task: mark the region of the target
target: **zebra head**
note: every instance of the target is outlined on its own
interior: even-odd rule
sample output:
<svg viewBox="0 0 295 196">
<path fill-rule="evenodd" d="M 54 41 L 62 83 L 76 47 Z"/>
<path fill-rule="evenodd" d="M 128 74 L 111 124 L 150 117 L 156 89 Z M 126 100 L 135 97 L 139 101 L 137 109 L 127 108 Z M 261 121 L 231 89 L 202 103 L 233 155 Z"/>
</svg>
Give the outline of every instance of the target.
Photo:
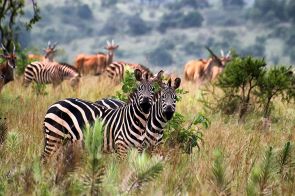
<svg viewBox="0 0 295 196">
<path fill-rule="evenodd" d="M 171 79 L 168 80 L 167 84 L 163 83 L 161 84 L 160 99 L 161 108 L 161 112 L 163 116 L 166 120 L 170 120 L 173 116 L 174 113 L 176 109 L 176 101 L 177 97 L 176 93 L 176 89 L 180 86 L 181 80 L 180 78 L 176 78 L 174 81 L 174 85 L 172 87 L 171 83 Z"/>
<path fill-rule="evenodd" d="M 136 80 L 140 82 L 137 88 L 137 97 L 135 98 L 140 107 L 141 110 L 146 114 L 148 114 L 150 111 L 151 107 L 153 103 L 154 95 L 154 90 L 153 83 L 160 80 L 163 72 L 164 71 L 160 71 L 157 75 L 156 77 L 150 78 L 149 77 L 147 73 L 144 76 L 140 69 L 135 69 L 134 73 L 135 75 Z"/>
<path fill-rule="evenodd" d="M 1 57 L 7 61 L 8 66 L 12 69 L 14 69 L 16 66 L 16 62 L 15 47 L 14 42 L 13 44 L 13 52 L 11 53 L 10 54 L 6 48 L 5 48 L 3 44 L 1 44 L 1 49 L 2 49 L 4 54 L 1 54 L 0 57 Z"/>
</svg>

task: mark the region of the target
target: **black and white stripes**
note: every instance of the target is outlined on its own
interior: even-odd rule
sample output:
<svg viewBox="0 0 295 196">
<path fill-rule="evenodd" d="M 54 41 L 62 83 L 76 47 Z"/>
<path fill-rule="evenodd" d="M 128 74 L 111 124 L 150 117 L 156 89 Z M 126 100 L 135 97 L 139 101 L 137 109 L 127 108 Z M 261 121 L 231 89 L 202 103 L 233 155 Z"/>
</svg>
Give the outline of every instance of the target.
<svg viewBox="0 0 295 196">
<path fill-rule="evenodd" d="M 78 99 L 68 99 L 62 100 L 52 105 L 45 116 L 44 124 L 45 140 L 44 157 L 50 156 L 57 148 L 59 143 L 63 141 L 69 140 L 73 142 L 77 140 L 83 140 L 83 129 L 87 123 L 92 124 L 96 118 L 100 118 L 102 120 L 104 127 L 104 151 L 109 152 L 115 151 L 121 154 L 125 154 L 127 150 L 131 147 L 141 148 L 144 141 L 145 128 L 147 120 L 153 101 L 154 94 L 153 90 L 152 83 L 160 78 L 160 73 L 157 78 L 149 79 L 147 76 L 143 78 L 140 70 L 135 70 L 136 79 L 140 82 L 136 90 L 129 97 L 128 103 L 114 109 L 104 106 L 103 101 L 94 103 L 89 102 Z"/>
<path fill-rule="evenodd" d="M 65 63 L 43 62 L 34 62 L 27 65 L 27 66 L 25 70 L 24 77 L 24 86 L 27 87 L 33 80 L 37 83 L 46 84 L 52 83 L 54 88 L 55 87 L 60 84 L 63 80 L 70 80 L 70 83 L 72 87 L 74 87 L 78 85 L 80 79 L 80 75 L 77 69 L 72 66 Z"/>
<path fill-rule="evenodd" d="M 143 74 L 143 75 L 147 74 L 150 77 L 154 76 L 153 75 L 153 73 L 146 67 L 140 64 L 134 64 L 123 62 L 114 62 L 110 64 L 106 67 L 106 73 L 108 77 L 112 80 L 119 82 L 122 81 L 122 80 L 124 76 L 124 72 L 128 69 L 135 70 L 135 69 L 139 69 Z"/>
</svg>

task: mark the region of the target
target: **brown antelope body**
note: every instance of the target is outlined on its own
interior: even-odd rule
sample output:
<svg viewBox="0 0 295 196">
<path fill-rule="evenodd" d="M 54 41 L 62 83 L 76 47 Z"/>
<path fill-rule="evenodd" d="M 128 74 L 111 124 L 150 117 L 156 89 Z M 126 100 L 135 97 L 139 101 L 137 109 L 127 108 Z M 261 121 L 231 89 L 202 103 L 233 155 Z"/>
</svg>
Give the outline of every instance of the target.
<svg viewBox="0 0 295 196">
<path fill-rule="evenodd" d="M 15 46 L 13 46 L 13 52 L 11 53 L 8 52 L 6 48 L 5 48 L 2 43 L 2 47 L 1 49 L 3 50 L 3 54 L 0 54 L 0 58 L 2 58 L 5 60 L 4 62 L 0 64 L 0 93 L 2 89 L 4 85 L 5 85 L 11 81 L 15 80 L 14 79 L 13 74 L 13 70 L 15 69 L 16 65 L 16 59 L 15 50 Z"/>
<path fill-rule="evenodd" d="M 75 63 L 75 67 L 81 72 L 79 73 L 86 74 L 99 75 L 105 71 L 106 66 L 112 63 L 113 59 L 114 52 L 119 46 L 114 43 L 114 41 L 111 42 L 107 41 L 107 45 L 106 45 L 105 49 L 108 50 L 108 54 L 100 53 L 93 55 L 79 54 L 76 58 Z"/>
<path fill-rule="evenodd" d="M 55 60 L 53 60 L 56 54 L 56 48 L 57 42 L 55 42 L 52 46 L 50 40 L 48 43 L 48 47 L 43 50 L 45 54 L 44 56 L 36 54 L 28 54 L 28 59 L 30 62 L 35 61 L 41 62 L 42 61 L 52 62 Z"/>
<path fill-rule="evenodd" d="M 227 62 L 230 61 L 230 51 L 225 57 L 223 51 L 221 51 L 221 56 L 220 58 L 215 55 L 212 51 L 211 49 L 207 48 L 212 57 L 208 59 L 191 60 L 185 65 L 184 76 L 187 81 L 192 81 L 199 85 L 203 84 L 204 82 L 209 81 L 209 82 L 214 81 L 217 77 L 223 70 L 224 69 Z"/>
</svg>

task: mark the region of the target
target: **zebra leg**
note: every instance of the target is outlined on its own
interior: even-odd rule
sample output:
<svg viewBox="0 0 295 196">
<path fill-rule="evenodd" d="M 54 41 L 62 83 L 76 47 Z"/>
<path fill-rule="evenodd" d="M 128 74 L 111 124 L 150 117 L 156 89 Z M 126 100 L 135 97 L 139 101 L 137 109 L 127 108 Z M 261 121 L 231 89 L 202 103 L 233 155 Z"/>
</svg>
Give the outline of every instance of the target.
<svg viewBox="0 0 295 196">
<path fill-rule="evenodd" d="M 32 79 L 30 78 L 24 78 L 22 84 L 26 89 L 30 84 L 32 81 Z"/>
</svg>

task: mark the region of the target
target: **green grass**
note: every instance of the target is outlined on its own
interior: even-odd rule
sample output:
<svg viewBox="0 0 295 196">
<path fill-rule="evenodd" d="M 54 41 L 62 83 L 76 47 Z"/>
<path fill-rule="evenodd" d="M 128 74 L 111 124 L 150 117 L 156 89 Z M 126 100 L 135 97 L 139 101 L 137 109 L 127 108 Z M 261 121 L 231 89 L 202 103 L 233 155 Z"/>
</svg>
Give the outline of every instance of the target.
<svg viewBox="0 0 295 196">
<path fill-rule="evenodd" d="M 238 125 L 236 116 L 228 117 L 223 116 L 218 112 L 205 114 L 211 123 L 208 129 L 201 129 L 203 136 L 203 143 L 198 151 L 195 147 L 192 154 L 185 154 L 180 148 L 163 146 L 160 153 L 162 157 L 155 154 L 151 156 L 146 154 L 142 155 L 132 154 L 125 160 L 119 160 L 114 154 L 101 154 L 97 159 L 102 160 L 104 171 L 101 175 L 102 182 L 97 190 L 104 195 L 132 194 L 149 195 L 175 195 L 179 194 L 200 195 L 217 195 L 221 194 L 244 195 L 270 194 L 277 195 L 292 195 L 295 190 L 294 146 L 295 134 L 295 108 L 293 103 L 283 105 L 279 98 L 274 101 L 275 108 L 272 118 L 272 125 L 269 131 L 260 130 L 261 119 L 258 113 L 249 114 L 244 125 Z M 92 101 L 114 95 L 115 91 L 120 89 L 120 86 L 111 87 L 106 79 L 94 77 L 82 78 L 82 83 L 77 91 L 73 91 L 67 83 L 63 84 L 61 89 L 54 91 L 50 85 L 46 87 L 47 96 L 36 96 L 31 87 L 23 89 L 20 78 L 4 87 L 0 97 L 0 117 L 6 117 L 8 130 L 5 142 L 0 147 L 0 195 L 73 195 L 90 194 L 88 185 L 81 176 L 85 176 L 86 169 L 90 166 L 87 162 L 90 155 L 86 149 L 76 154 L 82 157 L 66 161 L 54 162 L 45 167 L 40 164 L 40 158 L 43 148 L 43 136 L 42 125 L 47 108 L 56 101 L 68 97 L 76 97 Z M 195 115 L 203 111 L 203 106 L 198 100 L 200 96 L 200 91 L 195 89 L 195 85 L 184 82 L 181 87 L 189 91 L 177 105 L 177 111 L 184 115 L 188 125 Z M 66 170 L 65 164 L 70 163 L 73 167 Z M 65 155 L 70 152 L 66 148 Z M 286 147 L 288 140 L 290 145 Z"/>
</svg>

